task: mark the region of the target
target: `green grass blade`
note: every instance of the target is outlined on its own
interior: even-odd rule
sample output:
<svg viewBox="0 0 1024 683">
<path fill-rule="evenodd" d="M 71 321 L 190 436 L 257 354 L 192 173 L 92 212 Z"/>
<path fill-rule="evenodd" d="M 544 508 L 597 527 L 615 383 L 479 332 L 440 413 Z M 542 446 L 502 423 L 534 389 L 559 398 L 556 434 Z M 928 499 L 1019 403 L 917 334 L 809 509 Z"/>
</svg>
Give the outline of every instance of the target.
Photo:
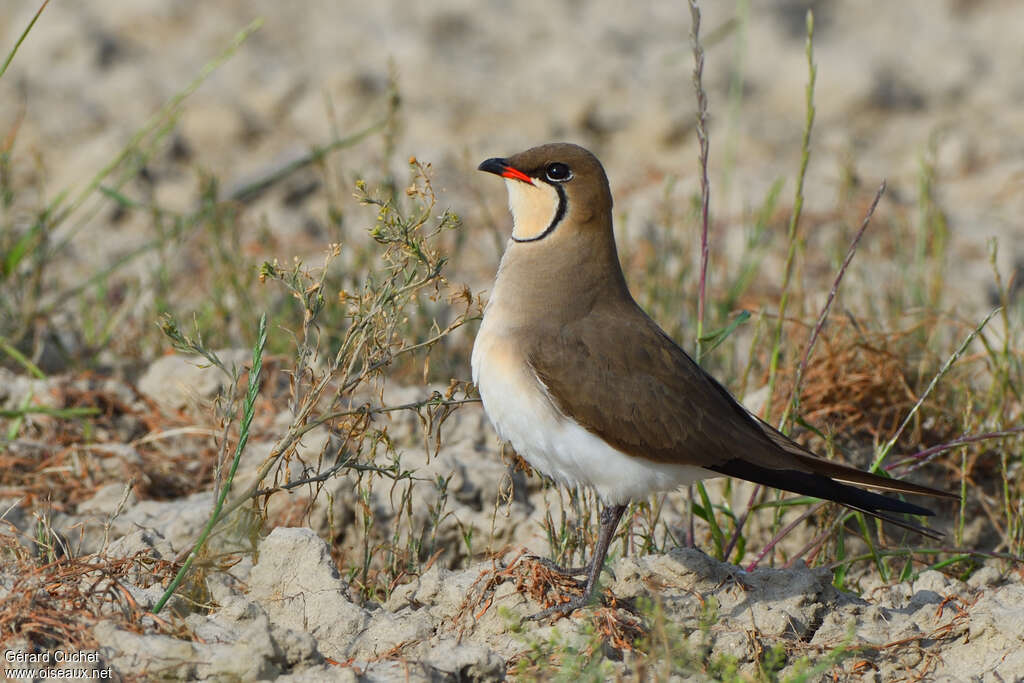
<svg viewBox="0 0 1024 683">
<path fill-rule="evenodd" d="M 851 565 L 850 560 L 847 554 L 845 541 L 846 537 L 845 529 L 840 525 L 837 529 L 835 540 L 835 553 L 836 563 L 833 570 L 833 585 L 840 590 L 848 590 L 846 583 L 848 573 Z"/>
<path fill-rule="evenodd" d="M 0 336 L 0 351 L 2 351 L 23 367 L 32 375 L 38 379 L 46 379 L 45 373 L 27 357 L 7 341 L 4 337 Z"/>
<path fill-rule="evenodd" d="M 816 78 L 816 67 L 813 57 L 814 24 L 812 11 L 808 9 L 806 17 L 807 32 L 806 53 L 809 75 L 806 91 L 806 115 L 801 147 L 801 157 L 796 186 L 793 207 L 788 229 L 788 246 L 784 269 L 782 288 L 769 365 L 768 392 L 769 400 L 766 404 L 765 420 L 770 418 L 766 411 L 770 409 L 771 402 L 770 398 L 773 394 L 782 350 L 782 335 L 791 288 L 795 260 L 800 242 L 798 230 L 804 201 L 804 186 L 810 155 L 810 144 L 815 116 L 814 93 Z M 780 423 L 779 427 L 784 429 L 785 425 Z"/>
<path fill-rule="evenodd" d="M 2 66 L 0 66 L 0 77 L 3 76 L 18 50 L 45 8 L 48 4 L 49 0 L 45 0 L 37 11 L 8 54 Z"/>
<path fill-rule="evenodd" d="M 24 421 L 24 414 L 14 416 L 14 417 L 7 429 L 6 438 L 7 441 L 13 441 L 17 436 Z M 22 410 L 28 408 L 34 395 L 34 391 L 30 389 L 26 394 L 21 403 L 20 408 Z"/>
<path fill-rule="evenodd" d="M 715 557 L 720 560 L 723 559 L 724 535 L 716 520 L 710 499 L 703 482 L 697 482 L 696 487 L 702 502 L 704 515 L 700 515 L 709 525 L 715 550 Z"/>
<path fill-rule="evenodd" d="M 887 583 L 891 581 L 891 575 L 887 564 L 884 559 L 884 554 L 880 553 L 869 530 L 867 520 L 864 514 L 860 512 L 852 512 L 862 532 L 863 539 L 868 547 L 868 551 L 883 582 Z"/>
<path fill-rule="evenodd" d="M 141 208 L 142 205 L 126 196 L 118 190 L 107 186 L 100 185 L 97 190 L 115 202 L 119 207 L 127 210 Z"/>
<path fill-rule="evenodd" d="M 42 222 L 36 222 L 33 226 L 18 238 L 7 253 L 3 255 L 2 265 L 0 265 L 0 279 L 6 279 L 14 273 L 26 255 L 29 253 L 41 230 Z"/>
<path fill-rule="evenodd" d="M 152 614 L 159 613 L 184 579 L 198 555 L 202 550 L 214 528 L 221 518 L 221 514 L 225 501 L 233 483 L 233 479 L 248 439 L 250 426 L 255 412 L 255 404 L 259 389 L 263 354 L 267 339 L 267 330 L 266 313 L 259 317 L 257 341 L 253 349 L 252 367 L 249 372 L 248 386 L 243 406 L 243 414 L 240 426 L 239 438 L 230 468 L 211 515 L 185 562 L 153 609 Z"/>
<path fill-rule="evenodd" d="M 45 406 L 23 406 L 16 409 L 0 409 L 0 418 L 21 418 L 29 414 L 39 414 L 68 419 L 72 418 L 92 416 L 100 414 L 100 409 L 96 407 L 83 407 L 57 408 Z"/>
<path fill-rule="evenodd" d="M 893 435 L 880 450 L 869 470 L 871 472 L 877 472 L 897 441 L 939 382 L 960 358 L 974 339 L 979 335 L 989 322 L 1002 308 L 996 308 L 989 313 L 980 324 L 971 331 L 956 350 L 946 361 L 932 379 L 927 387 Z"/>
<path fill-rule="evenodd" d="M 700 338 L 705 355 L 711 352 L 727 338 L 742 324 L 748 320 L 752 316 L 748 311 L 743 310 L 724 328 L 712 332 Z"/>
</svg>

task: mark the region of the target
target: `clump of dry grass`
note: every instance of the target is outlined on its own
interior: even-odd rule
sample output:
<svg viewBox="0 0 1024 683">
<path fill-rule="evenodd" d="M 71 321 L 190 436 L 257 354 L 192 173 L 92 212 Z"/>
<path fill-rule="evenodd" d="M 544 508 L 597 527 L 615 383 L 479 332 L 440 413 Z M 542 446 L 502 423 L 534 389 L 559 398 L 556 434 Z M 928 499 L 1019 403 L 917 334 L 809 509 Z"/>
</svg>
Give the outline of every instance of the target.
<svg viewBox="0 0 1024 683">
<path fill-rule="evenodd" d="M 134 584 L 142 578 L 143 587 L 167 580 L 175 568 L 172 563 L 143 556 L 109 559 L 98 556 L 83 558 L 62 557 L 45 563 L 27 550 L 13 534 L 0 533 L 0 551 L 5 563 L 4 573 L 13 580 L 0 599 L 0 642 L 18 638 L 27 642 L 29 651 L 44 651 L 57 648 L 67 651 L 94 650 L 97 644 L 90 629 L 100 619 L 112 621 L 120 628 L 137 633 L 151 630 L 179 637 L 188 636 L 182 624 L 154 617 L 138 604 L 122 583 L 130 575 Z"/>
<path fill-rule="evenodd" d="M 49 399 L 56 407 L 43 414 L 28 414 L 21 419 L 18 436 L 0 450 L 0 490 L 23 497 L 28 508 L 43 503 L 58 511 L 70 511 L 106 484 L 132 482 L 133 491 L 139 499 L 172 500 L 208 489 L 213 481 L 218 454 L 222 445 L 220 432 L 208 413 L 169 413 L 148 400 L 125 401 L 122 393 L 86 373 L 81 376 L 73 375 L 49 380 Z M 264 426 L 273 416 L 273 405 L 268 400 L 260 405 Z M 60 415 L 78 410 L 83 417 L 69 419 Z M 126 446 L 136 457 L 122 457 Z M 129 385 L 119 385 L 120 389 L 130 393 Z"/>
<path fill-rule="evenodd" d="M 926 369 L 915 357 L 919 352 L 919 332 L 924 322 L 908 330 L 895 332 L 866 330 L 847 319 L 839 318 L 822 334 L 818 351 L 811 358 L 803 378 L 800 402 L 803 422 L 815 425 L 820 431 L 839 436 L 847 443 L 879 443 L 892 435 L 917 401 L 922 385 L 935 371 Z M 942 387 L 929 404 L 931 410 L 917 421 L 914 429 L 904 432 L 899 445 L 905 448 L 915 448 L 924 443 L 940 442 L 953 436 L 955 416 L 946 414 L 952 388 Z M 780 383 L 773 414 L 781 414 L 792 391 L 794 373 L 787 372 Z"/>
</svg>

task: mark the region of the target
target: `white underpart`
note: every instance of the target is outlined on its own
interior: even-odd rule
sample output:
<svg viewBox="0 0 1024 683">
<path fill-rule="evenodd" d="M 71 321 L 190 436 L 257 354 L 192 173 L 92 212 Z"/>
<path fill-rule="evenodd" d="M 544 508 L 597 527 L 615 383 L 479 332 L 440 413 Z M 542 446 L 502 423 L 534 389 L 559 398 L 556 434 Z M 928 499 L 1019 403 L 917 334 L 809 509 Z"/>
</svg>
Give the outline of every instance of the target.
<svg viewBox="0 0 1024 683">
<path fill-rule="evenodd" d="M 547 183 L 538 180 L 532 185 L 517 179 L 507 178 L 506 183 L 509 199 L 509 207 L 513 217 L 513 236 L 517 239 L 532 239 L 548 228 L 555 216 L 559 205 L 559 197 L 557 191 Z"/>
<path fill-rule="evenodd" d="M 607 504 L 623 504 L 657 491 L 667 491 L 716 474 L 701 467 L 659 463 L 628 455 L 611 446 L 556 408 L 543 385 L 528 366 L 500 323 L 500 287 L 496 287 L 475 342 L 472 355 L 473 379 L 478 388 L 486 413 L 499 436 L 511 443 L 517 453 L 543 474 L 570 487 L 590 487 Z M 611 410 L 617 397 L 609 394 L 606 398 Z"/>
</svg>

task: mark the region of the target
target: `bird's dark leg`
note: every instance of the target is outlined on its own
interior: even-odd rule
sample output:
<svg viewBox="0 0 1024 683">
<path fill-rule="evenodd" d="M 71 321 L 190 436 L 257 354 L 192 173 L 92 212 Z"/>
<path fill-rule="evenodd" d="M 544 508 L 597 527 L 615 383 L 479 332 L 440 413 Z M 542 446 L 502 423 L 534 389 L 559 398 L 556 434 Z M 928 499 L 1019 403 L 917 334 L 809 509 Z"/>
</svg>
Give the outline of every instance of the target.
<svg viewBox="0 0 1024 683">
<path fill-rule="evenodd" d="M 695 529 L 694 500 L 694 486 L 692 483 L 688 485 L 688 513 L 687 517 L 688 523 L 688 527 L 687 536 L 685 540 L 685 548 L 696 548 Z"/>
<path fill-rule="evenodd" d="M 588 565 L 589 570 L 588 577 L 583 594 L 574 598 L 567 602 L 544 610 L 527 618 L 529 620 L 540 620 L 552 616 L 562 616 L 570 614 L 574 611 L 589 604 L 596 588 L 609 546 L 622 515 L 626 509 L 626 505 L 605 506 L 601 512 L 601 526 L 597 543 L 591 561 Z"/>
</svg>

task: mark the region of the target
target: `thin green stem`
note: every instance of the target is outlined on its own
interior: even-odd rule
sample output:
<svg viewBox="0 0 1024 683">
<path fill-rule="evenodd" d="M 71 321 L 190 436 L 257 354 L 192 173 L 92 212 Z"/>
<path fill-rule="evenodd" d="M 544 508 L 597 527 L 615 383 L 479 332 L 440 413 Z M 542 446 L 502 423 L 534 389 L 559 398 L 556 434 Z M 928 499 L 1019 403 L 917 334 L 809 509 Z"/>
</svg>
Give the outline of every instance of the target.
<svg viewBox="0 0 1024 683">
<path fill-rule="evenodd" d="M 894 434 L 882 447 L 872 464 L 869 471 L 877 472 L 899 438 L 916 415 L 926 399 L 927 399 L 938 383 L 960 358 L 971 343 L 990 321 L 1002 308 L 996 308 L 990 312 L 980 324 L 971 331 L 956 350 L 946 361 L 930 382 L 926 389 L 909 412 Z"/>
<path fill-rule="evenodd" d="M 3 76 L 21 45 L 48 4 L 49 0 L 43 2 L 8 54 L 4 62 L 0 68 L 0 77 Z"/>
<path fill-rule="evenodd" d="M 0 349 L 28 371 L 32 375 L 38 379 L 46 379 L 45 373 L 33 362 L 16 348 L 8 342 L 6 338 L 0 336 Z"/>
<path fill-rule="evenodd" d="M 815 115 L 814 90 L 816 79 L 816 66 L 813 60 L 813 32 L 814 24 L 812 11 L 808 10 L 806 19 L 807 29 L 806 54 L 809 72 L 809 80 L 806 89 L 806 115 L 801 148 L 801 160 L 797 178 L 793 209 L 788 228 L 788 249 L 784 267 L 782 290 L 769 367 L 768 392 L 769 399 L 766 403 L 764 418 L 768 419 L 781 355 L 782 335 L 791 288 L 792 275 L 799 242 L 798 229 L 804 201 L 804 184 L 810 156 L 810 143 Z"/>
<path fill-rule="evenodd" d="M 211 515 L 185 562 L 174 578 L 161 598 L 152 610 L 153 614 L 158 614 L 185 578 L 198 555 L 204 547 L 213 529 L 222 518 L 222 511 L 249 436 L 249 432 L 255 409 L 255 403 L 259 392 L 263 353 L 266 345 L 267 337 L 266 313 L 259 317 L 257 341 L 253 350 L 252 368 L 249 373 L 248 387 L 243 406 L 243 414 L 240 426 L 239 440 L 236 446 L 233 460 L 226 479 L 222 487 Z"/>
<path fill-rule="evenodd" d="M 38 414 L 67 419 L 79 417 L 86 417 L 100 414 L 100 409 L 96 407 L 81 407 L 59 408 L 44 406 L 27 406 L 16 409 L 0 409 L 0 418 L 10 419 L 11 418 L 19 418 L 29 414 Z"/>
</svg>

